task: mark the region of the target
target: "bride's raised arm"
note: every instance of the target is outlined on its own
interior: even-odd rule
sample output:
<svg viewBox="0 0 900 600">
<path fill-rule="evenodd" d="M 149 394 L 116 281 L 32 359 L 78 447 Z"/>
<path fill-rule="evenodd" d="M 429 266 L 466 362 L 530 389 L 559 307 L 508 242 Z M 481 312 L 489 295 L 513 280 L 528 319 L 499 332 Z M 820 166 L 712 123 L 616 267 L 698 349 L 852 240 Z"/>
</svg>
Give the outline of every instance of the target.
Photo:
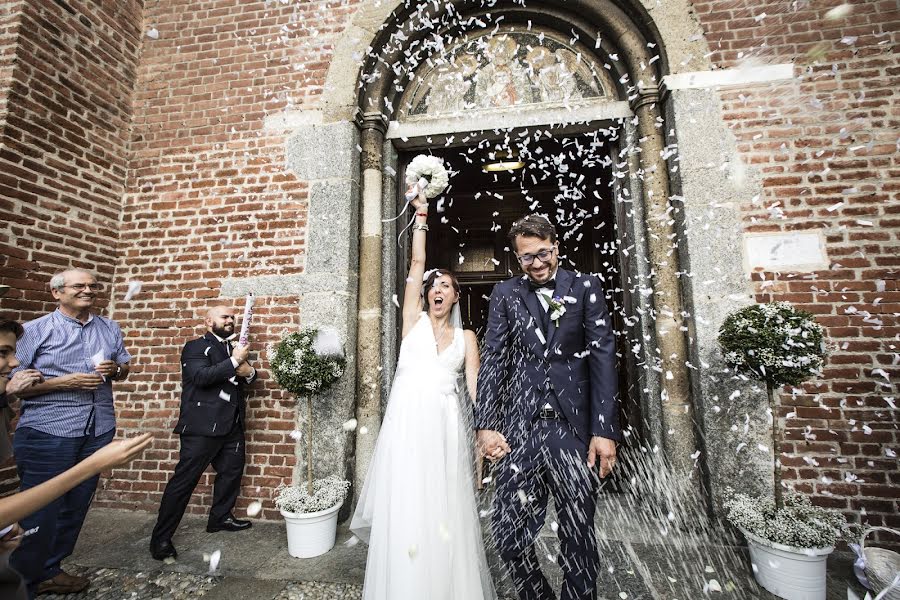
<svg viewBox="0 0 900 600">
<path fill-rule="evenodd" d="M 422 309 L 422 290 L 426 259 L 426 234 L 428 230 L 427 217 L 428 204 L 423 192 L 420 191 L 417 198 L 411 200 L 415 213 L 412 235 L 411 262 L 406 282 L 402 307 L 402 336 L 404 339 L 416 322 Z"/>
</svg>

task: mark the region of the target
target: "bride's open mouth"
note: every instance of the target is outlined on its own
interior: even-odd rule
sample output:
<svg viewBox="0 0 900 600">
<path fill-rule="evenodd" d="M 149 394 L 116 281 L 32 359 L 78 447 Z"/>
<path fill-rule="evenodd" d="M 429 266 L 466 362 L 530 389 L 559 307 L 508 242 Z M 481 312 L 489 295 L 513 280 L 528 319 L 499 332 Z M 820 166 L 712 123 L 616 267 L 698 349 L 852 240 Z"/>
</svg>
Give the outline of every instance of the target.
<svg viewBox="0 0 900 600">
<path fill-rule="evenodd" d="M 442 297 L 438 296 L 434 298 L 433 302 L 435 306 L 435 307 L 439 307 L 443 305 L 444 300 Z"/>
</svg>

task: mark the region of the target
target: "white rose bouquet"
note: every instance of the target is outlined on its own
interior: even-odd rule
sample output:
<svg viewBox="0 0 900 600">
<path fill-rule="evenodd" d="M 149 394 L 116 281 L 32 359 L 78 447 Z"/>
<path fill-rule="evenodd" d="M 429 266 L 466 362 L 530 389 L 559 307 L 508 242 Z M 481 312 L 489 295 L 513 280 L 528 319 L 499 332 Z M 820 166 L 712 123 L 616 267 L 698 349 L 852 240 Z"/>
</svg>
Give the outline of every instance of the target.
<svg viewBox="0 0 900 600">
<path fill-rule="evenodd" d="M 406 172 L 406 184 L 418 186 L 410 200 L 418 194 L 418 190 L 422 190 L 425 196 L 430 199 L 436 197 L 445 190 L 449 182 L 449 176 L 443 162 L 439 157 L 428 155 L 416 155 L 408 166 Z"/>
</svg>

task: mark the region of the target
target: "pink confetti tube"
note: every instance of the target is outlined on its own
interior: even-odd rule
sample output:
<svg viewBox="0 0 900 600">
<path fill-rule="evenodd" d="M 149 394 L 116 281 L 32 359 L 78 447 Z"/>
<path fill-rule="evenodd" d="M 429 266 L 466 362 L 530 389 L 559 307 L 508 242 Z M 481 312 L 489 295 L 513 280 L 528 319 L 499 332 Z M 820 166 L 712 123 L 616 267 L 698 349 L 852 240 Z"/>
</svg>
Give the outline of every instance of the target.
<svg viewBox="0 0 900 600">
<path fill-rule="evenodd" d="M 252 317 L 252 310 L 254 302 L 254 297 L 252 293 L 248 293 L 246 299 L 244 312 L 239 339 L 239 345 L 244 346 L 248 345 L 249 332 L 249 328 Z"/>
</svg>

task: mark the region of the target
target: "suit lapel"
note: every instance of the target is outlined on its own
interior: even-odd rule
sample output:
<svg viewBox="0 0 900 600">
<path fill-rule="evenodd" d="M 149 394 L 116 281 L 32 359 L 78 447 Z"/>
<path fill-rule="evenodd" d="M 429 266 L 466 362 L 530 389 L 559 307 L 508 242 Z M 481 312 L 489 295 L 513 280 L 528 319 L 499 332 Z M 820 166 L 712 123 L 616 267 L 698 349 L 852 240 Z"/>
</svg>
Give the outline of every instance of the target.
<svg viewBox="0 0 900 600">
<path fill-rule="evenodd" d="M 533 320 L 531 328 L 526 325 L 526 329 L 540 329 L 543 337 L 534 334 L 540 343 L 540 349 L 539 354 L 543 354 L 544 347 L 547 341 L 546 336 L 548 332 L 544 331 L 543 323 L 545 312 L 541 306 L 536 294 L 531 291 L 526 281 L 521 277 L 516 288 L 516 292 L 522 299 L 524 304 Z"/>
<path fill-rule="evenodd" d="M 562 268 L 558 268 L 556 275 L 556 285 L 553 293 L 553 297 L 560 297 L 567 296 L 574 278 L 571 272 Z M 548 319 L 548 326 L 547 347 L 550 348 L 558 326 Z"/>
</svg>

